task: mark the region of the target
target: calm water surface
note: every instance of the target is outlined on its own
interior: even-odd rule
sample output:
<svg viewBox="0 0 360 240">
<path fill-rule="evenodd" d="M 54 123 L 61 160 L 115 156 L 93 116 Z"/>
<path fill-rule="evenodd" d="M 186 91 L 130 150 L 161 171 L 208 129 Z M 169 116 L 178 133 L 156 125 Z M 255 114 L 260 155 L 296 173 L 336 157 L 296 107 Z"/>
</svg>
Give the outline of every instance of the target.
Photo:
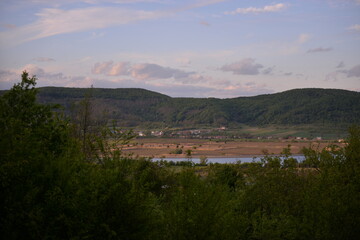
<svg viewBox="0 0 360 240">
<path fill-rule="evenodd" d="M 236 163 L 240 161 L 243 163 L 258 162 L 260 161 L 262 157 L 230 157 L 224 158 L 226 157 L 220 158 L 222 157 L 218 158 L 208 158 L 208 163 Z M 176 162 L 183 161 L 189 161 L 189 159 L 187 158 L 162 158 L 162 159 L 163 160 Z M 291 156 L 294 158 L 299 162 L 303 161 L 306 158 L 302 155 L 298 155 L 296 156 Z M 200 158 L 193 157 L 195 158 L 191 158 L 190 160 L 195 163 L 200 163 Z M 153 158 L 153 161 L 160 161 L 161 159 L 161 158 Z"/>
</svg>

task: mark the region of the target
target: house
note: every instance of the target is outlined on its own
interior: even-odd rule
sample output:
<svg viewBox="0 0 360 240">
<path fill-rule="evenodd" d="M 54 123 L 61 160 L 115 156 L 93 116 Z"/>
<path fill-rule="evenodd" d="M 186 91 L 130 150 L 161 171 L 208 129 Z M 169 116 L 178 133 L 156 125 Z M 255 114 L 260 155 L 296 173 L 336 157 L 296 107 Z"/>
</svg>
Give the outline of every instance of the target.
<svg viewBox="0 0 360 240">
<path fill-rule="evenodd" d="M 141 137 L 145 137 L 147 135 L 145 134 L 141 131 L 139 133 L 138 131 L 138 136 Z"/>
<path fill-rule="evenodd" d="M 151 131 L 151 135 L 154 136 L 159 137 L 164 135 L 164 132 L 162 131 Z"/>
</svg>

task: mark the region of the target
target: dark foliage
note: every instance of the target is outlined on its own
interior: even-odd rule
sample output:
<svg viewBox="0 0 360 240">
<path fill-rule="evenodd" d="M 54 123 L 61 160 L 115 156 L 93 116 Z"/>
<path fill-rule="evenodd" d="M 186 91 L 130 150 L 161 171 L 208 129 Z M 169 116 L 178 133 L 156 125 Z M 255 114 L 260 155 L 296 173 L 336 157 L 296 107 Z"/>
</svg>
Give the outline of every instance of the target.
<svg viewBox="0 0 360 240">
<path fill-rule="evenodd" d="M 346 147 L 331 146 L 321 152 L 311 147 L 303 150 L 306 160 L 300 165 L 291 157 L 290 148 L 283 149 L 282 157 L 265 156 L 261 162 L 241 164 L 212 164 L 201 166 L 202 172 L 190 161 L 178 166 L 163 161 L 153 162 L 148 159 L 137 159 L 122 155 L 121 146 L 132 137 L 130 133 L 105 130 L 93 135 L 90 142 L 90 154 L 81 150 L 84 143 L 73 134 L 75 124 L 65 120 L 50 107 L 36 103 L 35 79 L 23 73 L 21 83 L 16 85 L 0 98 L 0 238 L 6 239 L 176 239 L 359 239 L 360 232 L 360 127 L 351 127 Z"/>
</svg>

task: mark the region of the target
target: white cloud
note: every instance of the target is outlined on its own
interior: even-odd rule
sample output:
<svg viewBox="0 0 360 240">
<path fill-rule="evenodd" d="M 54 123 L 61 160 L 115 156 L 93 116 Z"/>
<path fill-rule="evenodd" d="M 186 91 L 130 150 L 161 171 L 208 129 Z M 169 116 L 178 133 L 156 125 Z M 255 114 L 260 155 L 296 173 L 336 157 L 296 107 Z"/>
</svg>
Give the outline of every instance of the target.
<svg viewBox="0 0 360 240">
<path fill-rule="evenodd" d="M 145 63 L 136 63 L 122 62 L 114 63 L 110 61 L 102 63 L 96 63 L 91 71 L 94 73 L 112 77 L 102 81 L 102 86 L 106 86 L 113 87 L 117 86 L 126 87 L 137 87 L 144 88 L 164 93 L 173 96 L 212 97 L 235 97 L 243 95 L 255 95 L 259 93 L 270 92 L 272 91 L 265 88 L 264 84 L 258 84 L 254 83 L 245 85 L 232 81 L 224 79 L 218 79 L 194 72 L 186 71 L 174 68 L 166 67 L 157 64 Z M 251 61 L 251 67 L 255 67 L 255 71 L 245 67 L 240 71 L 244 71 L 248 74 L 254 74 L 256 69 L 260 72 L 259 64 Z M 273 68 L 269 68 L 264 71 L 260 71 L 264 74 L 270 74 Z"/>
<path fill-rule="evenodd" d="M 23 70 L 26 70 L 29 74 L 30 75 L 36 75 L 36 76 L 38 80 L 38 86 L 54 86 L 75 87 L 90 87 L 93 83 L 94 79 L 84 76 L 68 76 L 60 72 L 55 73 L 46 71 L 46 70 L 37 66 L 32 64 L 29 64 L 25 66 L 24 65 Z"/>
<path fill-rule="evenodd" d="M 32 64 L 26 64 L 22 69 L 18 69 L 17 72 L 19 73 L 23 71 L 27 71 L 31 76 L 34 75 L 38 78 L 40 77 L 40 78 L 45 76 L 48 77 L 51 75 L 53 77 L 56 75 L 52 74 L 45 73 L 45 70 L 41 68 L 36 65 Z M 55 74 L 58 76 L 55 78 L 61 78 L 59 74 Z"/>
<path fill-rule="evenodd" d="M 209 23 L 206 21 L 200 21 L 200 24 L 207 27 L 211 26 L 210 23 Z"/>
<path fill-rule="evenodd" d="M 277 4 L 265 6 L 261 8 L 250 7 L 248 8 L 238 8 L 234 11 L 227 12 L 223 13 L 227 15 L 244 14 L 247 14 L 252 13 L 257 14 L 261 13 L 274 12 L 278 12 L 285 9 L 286 7 L 286 5 L 282 3 L 278 3 L 280 4 Z"/>
<path fill-rule="evenodd" d="M 260 74 L 260 70 L 265 67 L 261 64 L 255 63 L 255 59 L 251 58 L 246 58 L 242 60 L 231 64 L 225 65 L 220 68 L 220 70 L 224 71 L 231 72 L 234 74 L 241 75 L 256 75 Z"/>
<path fill-rule="evenodd" d="M 356 24 L 348 28 L 348 30 L 354 31 L 358 32 L 356 31 L 360 31 L 360 24 Z"/>
<path fill-rule="evenodd" d="M 5 83 L 14 82 L 17 78 L 20 79 L 20 75 L 14 73 L 13 71 L 9 70 L 4 70 L 0 69 L 0 83 L 4 84 Z"/>
<path fill-rule="evenodd" d="M 128 75 L 129 75 L 130 67 L 130 63 L 128 62 L 121 62 L 114 64 L 108 72 L 107 75 L 111 76 Z"/>
<path fill-rule="evenodd" d="M 15 24 L 11 24 L 4 23 L 0 24 L 0 26 L 6 29 L 15 29 L 17 26 Z"/>
<path fill-rule="evenodd" d="M 154 12 L 111 7 L 90 7 L 78 9 L 64 10 L 56 8 L 45 8 L 35 15 L 38 16 L 38 20 L 32 23 L 9 30 L 8 31 L 0 32 L 0 39 L 2 39 L 3 44 L 11 43 L 16 44 L 24 42 L 43 38 L 61 34 L 84 31 L 94 29 L 98 29 L 126 24 L 136 21 L 151 19 L 156 19 L 167 14 L 164 12 Z"/>
<path fill-rule="evenodd" d="M 46 71 L 45 69 L 41 68 L 36 65 L 32 64 L 28 64 L 23 67 L 19 69 L 4 70 L 0 70 L 0 89 L 8 89 L 12 87 L 12 85 L 21 81 L 21 73 L 26 70 L 29 74 L 31 76 L 35 75 L 37 79 L 37 87 L 50 86 L 75 87 L 89 87 L 94 83 L 94 79 L 84 76 L 68 76 L 60 72 L 55 73 Z"/>
<path fill-rule="evenodd" d="M 176 79 L 181 78 L 185 78 L 192 74 L 192 73 L 167 67 L 163 67 L 156 64 L 142 63 L 140 64 L 136 64 L 132 66 L 131 72 L 131 76 L 137 79 L 143 80 L 148 79 L 165 79 L 172 78 Z"/>
<path fill-rule="evenodd" d="M 50 5 L 61 6 L 61 5 L 72 4 L 81 2 L 92 5 L 104 3 L 124 4 L 139 3 L 161 3 L 165 1 L 159 0 L 60 0 L 62 1 L 56 0 L 16 0 L 17 5 L 18 4 L 22 3 L 29 4 Z"/>
<path fill-rule="evenodd" d="M 360 64 L 358 65 L 357 65 L 348 70 L 342 71 L 347 74 L 347 77 L 360 77 Z"/>
<path fill-rule="evenodd" d="M 100 29 L 127 24 L 138 21 L 149 20 L 161 18 L 174 15 L 176 13 L 225 1 L 226 0 L 199 0 L 194 4 L 185 6 L 175 9 L 156 11 L 137 10 L 123 7 L 101 7 L 95 4 L 90 7 L 71 9 L 60 9 L 58 2 L 51 4 L 57 6 L 52 8 L 44 8 L 39 12 L 34 15 L 38 17 L 37 20 L 29 24 L 10 29 L 0 32 L 0 46 L 4 47 L 11 45 L 16 45 L 25 42 L 48 37 L 56 35 Z M 107 0 L 110 2 L 123 3 L 146 2 L 164 2 L 160 0 L 140 0 L 136 1 L 128 0 Z M 101 3 L 101 0 L 82 0 L 88 3 Z M 97 33 L 92 37 L 101 37 L 104 33 Z M 46 3 L 49 1 L 39 0 L 40 3 Z M 73 2 L 70 0 L 67 2 Z"/>
<path fill-rule="evenodd" d="M 107 61 L 109 62 L 95 63 L 95 64 L 93 68 L 92 69 L 92 73 L 95 74 L 102 74 L 109 71 L 112 67 L 113 63 L 113 61 Z"/>
<path fill-rule="evenodd" d="M 340 74 L 344 74 L 349 78 L 355 77 L 356 78 L 360 78 L 360 64 L 358 64 L 349 69 L 343 70 L 338 70 L 334 72 L 327 74 L 325 80 L 328 81 L 337 81 Z M 339 66 L 341 66 L 336 68 L 341 68 L 345 66 L 342 61 L 339 65 Z"/>
<path fill-rule="evenodd" d="M 114 64 L 111 60 L 110 62 L 96 63 L 92 69 L 92 73 L 97 74 L 102 74 L 110 76 L 130 76 L 134 78 L 134 79 L 143 80 L 169 79 L 171 78 L 177 80 L 183 80 L 192 76 L 195 77 L 195 72 L 189 72 L 181 70 L 168 67 L 164 67 L 157 64 L 147 63 L 143 63 L 131 64 L 128 62 L 119 62 Z"/>
<path fill-rule="evenodd" d="M 92 7 L 90 8 L 68 10 L 54 9 L 44 9 L 41 13 L 35 14 L 41 18 L 34 25 L 39 27 L 42 31 L 36 36 L 33 38 L 40 38 L 63 33 L 75 32 L 93 29 L 98 29 L 116 25 L 126 24 L 130 22 L 147 19 L 151 19 L 159 17 L 162 14 L 153 12 L 146 11 L 132 10 L 120 8 L 106 7 Z"/>
<path fill-rule="evenodd" d="M 296 41 L 300 44 L 302 44 L 306 42 L 311 38 L 309 34 L 302 33 L 304 34 L 300 34 L 298 38 L 298 41 Z"/>
<path fill-rule="evenodd" d="M 33 64 L 29 64 L 20 69 L 10 70 L 0 70 L 0 89 L 8 89 L 12 87 L 14 83 L 20 82 L 21 77 L 21 73 L 24 69 L 29 72 L 30 76 L 36 75 L 38 79 L 37 83 L 37 87 L 48 86 L 71 87 L 89 87 L 93 85 L 97 87 L 106 87 L 110 88 L 117 87 L 130 87 L 143 88 L 163 93 L 171 96 L 184 97 L 213 97 L 226 98 L 244 96 L 249 96 L 274 92 L 271 90 L 267 89 L 266 85 L 254 82 L 250 82 L 243 84 L 226 80 L 220 80 L 194 73 L 190 74 L 188 78 L 180 78 L 173 81 L 138 81 L 138 79 L 117 79 L 113 77 L 106 79 L 97 79 L 87 76 L 69 76 L 59 72 L 50 72 Z M 147 74 L 160 77 L 170 76 L 168 72 L 162 70 L 153 74 L 147 69 L 142 67 L 149 64 L 129 64 L 132 71 L 134 68 L 143 70 L 142 74 Z M 117 63 L 113 63 L 109 68 L 106 64 L 98 64 L 98 68 L 95 72 L 104 72 L 101 74 L 106 74 L 112 71 L 115 66 L 121 66 Z M 157 69 L 152 67 L 149 63 L 151 69 Z M 101 69 L 100 66 L 107 66 Z M 141 74 L 141 71 L 136 73 Z"/>
</svg>

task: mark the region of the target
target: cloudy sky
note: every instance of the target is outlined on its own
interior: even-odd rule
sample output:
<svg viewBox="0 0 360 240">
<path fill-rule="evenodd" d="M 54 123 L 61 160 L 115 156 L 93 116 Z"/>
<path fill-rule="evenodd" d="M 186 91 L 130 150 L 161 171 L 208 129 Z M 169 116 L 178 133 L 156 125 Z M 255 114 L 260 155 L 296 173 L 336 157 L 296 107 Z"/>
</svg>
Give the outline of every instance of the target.
<svg viewBox="0 0 360 240">
<path fill-rule="evenodd" d="M 38 86 L 90 87 L 119 88 L 135 87 L 148 89 L 176 97 L 215 97 L 224 98 L 272 93 L 297 88 L 336 88 L 360 91 L 360 0 L 295 0 L 275 1 L 253 0 L 62 0 L 0 0 L 0 89 L 9 89 L 14 83 L 19 81 L 21 72 L 25 70 L 38 77 Z"/>
</svg>

